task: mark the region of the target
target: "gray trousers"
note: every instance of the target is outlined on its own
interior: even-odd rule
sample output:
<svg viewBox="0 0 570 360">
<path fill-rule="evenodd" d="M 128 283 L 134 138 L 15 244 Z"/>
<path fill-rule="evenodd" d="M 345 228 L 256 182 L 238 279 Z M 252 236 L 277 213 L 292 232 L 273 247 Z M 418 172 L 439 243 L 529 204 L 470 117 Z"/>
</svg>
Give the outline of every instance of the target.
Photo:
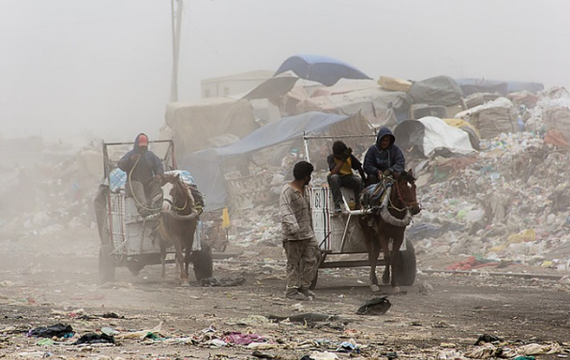
<svg viewBox="0 0 570 360">
<path fill-rule="evenodd" d="M 308 289 L 318 270 L 321 256 L 316 237 L 311 239 L 304 240 L 284 241 L 283 244 L 287 258 L 286 273 L 287 291 L 292 291 L 296 292 L 298 288 L 306 288 Z"/>
<path fill-rule="evenodd" d="M 148 214 L 148 213 L 152 207 L 152 201 L 156 196 L 160 194 L 161 189 L 157 183 L 153 181 L 149 184 L 147 188 L 139 181 L 135 180 L 130 180 L 132 181 L 126 183 L 127 195 L 133 197 L 135 201 L 135 205 L 137 209 L 140 214 Z"/>
<path fill-rule="evenodd" d="M 358 205 L 360 200 L 360 194 L 362 190 L 362 181 L 360 177 L 355 175 L 349 175 L 341 176 L 337 174 L 332 174 L 327 176 L 327 180 L 332 193 L 334 205 L 338 206 L 342 204 L 342 196 L 340 188 L 345 187 L 349 188 L 353 190 L 356 204 Z"/>
</svg>

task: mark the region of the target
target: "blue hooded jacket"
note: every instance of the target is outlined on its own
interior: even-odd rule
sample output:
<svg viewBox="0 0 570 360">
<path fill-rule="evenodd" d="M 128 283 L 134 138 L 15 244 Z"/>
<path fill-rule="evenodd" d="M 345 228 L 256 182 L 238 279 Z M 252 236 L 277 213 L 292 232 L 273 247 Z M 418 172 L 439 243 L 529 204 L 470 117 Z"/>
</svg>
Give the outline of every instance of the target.
<svg viewBox="0 0 570 360">
<path fill-rule="evenodd" d="M 119 168 L 128 174 L 133 171 L 129 178 L 140 182 L 146 187 L 153 179 L 156 175 L 164 173 L 163 165 L 161 159 L 152 152 L 148 150 L 143 153 L 139 146 L 139 139 L 141 135 L 147 136 L 146 134 L 142 133 L 136 136 L 133 149 L 128 152 L 119 160 L 118 165 Z M 142 154 L 138 161 L 138 162 L 131 160 L 131 156 L 135 154 Z"/>
<path fill-rule="evenodd" d="M 395 143 L 395 137 L 388 127 L 382 127 L 377 136 L 376 143 L 369 148 L 366 153 L 363 165 L 364 165 L 364 171 L 369 175 L 377 175 L 378 169 L 382 172 L 386 170 L 401 172 L 405 171 L 405 158 L 400 148 Z M 385 149 L 381 149 L 380 144 L 381 139 L 386 136 L 390 136 L 390 145 Z"/>
</svg>

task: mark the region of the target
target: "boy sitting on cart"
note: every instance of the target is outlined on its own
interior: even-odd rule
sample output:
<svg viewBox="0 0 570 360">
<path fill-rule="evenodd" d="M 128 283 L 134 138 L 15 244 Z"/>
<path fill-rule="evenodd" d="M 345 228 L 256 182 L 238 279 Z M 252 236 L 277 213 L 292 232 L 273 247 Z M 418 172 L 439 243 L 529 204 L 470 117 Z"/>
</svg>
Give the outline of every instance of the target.
<svg viewBox="0 0 570 360">
<path fill-rule="evenodd" d="M 355 211 L 360 208 L 359 200 L 362 189 L 362 184 L 365 179 L 365 175 L 363 169 L 362 164 L 352 153 L 352 149 L 348 147 L 343 141 L 335 141 L 332 147 L 333 153 L 326 157 L 330 172 L 327 177 L 327 180 L 332 193 L 335 213 L 339 213 L 343 212 L 343 201 L 340 188 L 345 187 L 353 189 L 355 198 Z M 359 171 L 360 177 L 353 174 L 353 170 Z"/>
</svg>

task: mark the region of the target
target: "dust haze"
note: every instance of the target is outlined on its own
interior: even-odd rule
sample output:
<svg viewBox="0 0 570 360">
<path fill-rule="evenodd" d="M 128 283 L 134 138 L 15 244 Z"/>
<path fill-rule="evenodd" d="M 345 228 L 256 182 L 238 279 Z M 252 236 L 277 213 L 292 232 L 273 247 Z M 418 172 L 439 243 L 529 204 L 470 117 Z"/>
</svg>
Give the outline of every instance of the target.
<svg viewBox="0 0 570 360">
<path fill-rule="evenodd" d="M 355 66 L 376 80 L 380 75 L 419 80 L 437 75 L 542 82 L 546 85 L 567 85 L 570 78 L 569 51 L 565 45 L 570 32 L 565 15 L 570 9 L 567 1 L 429 1 L 320 1 L 205 0 L 185 2 L 182 27 L 179 84 L 179 101 L 190 101 L 200 98 L 200 79 L 260 69 L 275 70 L 287 57 L 299 53 L 313 53 L 337 58 Z M 0 132 L 4 138 L 42 136 L 80 145 L 96 137 L 111 140 L 132 140 L 141 130 L 155 137 L 164 122 L 165 105 L 169 102 L 172 56 L 171 10 L 169 1 L 147 0 L 80 2 L 70 0 L 40 1 L 3 0 L 0 4 L 0 43 L 3 55 L 0 64 Z"/>
</svg>

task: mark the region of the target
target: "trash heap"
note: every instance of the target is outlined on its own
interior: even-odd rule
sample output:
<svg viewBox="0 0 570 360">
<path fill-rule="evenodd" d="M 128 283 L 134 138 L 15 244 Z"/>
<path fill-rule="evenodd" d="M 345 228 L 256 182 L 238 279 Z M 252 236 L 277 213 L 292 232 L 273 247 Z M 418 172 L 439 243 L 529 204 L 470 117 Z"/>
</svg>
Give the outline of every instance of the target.
<svg viewBox="0 0 570 360">
<path fill-rule="evenodd" d="M 6 178 L 0 191 L 0 202 L 12 205 L 3 208 L 0 217 L 0 230 L 7 240 L 16 240 L 21 237 L 53 234 L 60 231 L 79 227 L 90 228 L 94 227 L 93 199 L 102 176 L 102 156 L 101 151 L 96 150 L 96 146 L 88 146 L 73 154 L 68 154 L 64 160 L 59 159 L 43 159 L 39 158 L 33 162 L 20 164 L 17 168 L 6 174 Z"/>
<path fill-rule="evenodd" d="M 429 254 L 471 255 L 489 259 L 521 262 L 533 265 L 555 266 L 561 269 L 567 269 L 570 259 L 570 251 L 564 249 L 569 242 L 568 228 L 570 224 L 570 199 L 567 194 L 569 172 L 565 165 L 569 160 L 568 152 L 556 150 L 535 133 L 525 132 L 512 134 L 503 134 L 482 144 L 482 150 L 479 155 L 470 159 L 460 158 L 435 158 L 420 164 L 421 168 L 418 173 L 419 193 L 424 210 L 409 229 L 408 236 L 417 242 L 416 251 L 423 251 Z"/>
</svg>

